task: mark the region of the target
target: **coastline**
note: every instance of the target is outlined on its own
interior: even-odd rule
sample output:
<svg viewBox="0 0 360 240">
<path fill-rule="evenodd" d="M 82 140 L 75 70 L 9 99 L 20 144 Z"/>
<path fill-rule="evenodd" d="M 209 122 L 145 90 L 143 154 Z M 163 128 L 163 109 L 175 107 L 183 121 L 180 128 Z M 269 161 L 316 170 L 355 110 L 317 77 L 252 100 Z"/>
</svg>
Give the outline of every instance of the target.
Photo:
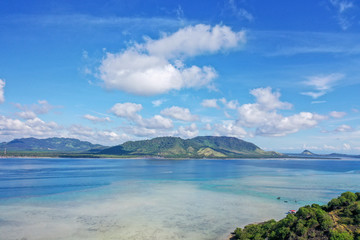
<svg viewBox="0 0 360 240">
<path fill-rule="evenodd" d="M 302 158 L 298 156 L 294 157 L 289 156 L 275 157 L 261 157 L 247 156 L 236 158 L 223 158 L 219 157 L 213 158 L 210 157 L 206 158 L 176 158 L 172 157 L 150 156 L 124 156 L 110 155 L 112 156 L 107 155 L 101 156 L 103 155 L 93 155 L 89 156 L 88 154 L 78 154 L 80 155 L 72 154 L 67 155 L 65 152 L 65 154 L 53 155 L 46 156 L 32 155 L 16 156 L 18 155 L 7 155 L 9 156 L 0 155 L 0 159 L 13 158 L 25 159 L 28 158 L 38 158 L 36 159 L 47 158 L 62 159 L 71 158 L 76 159 L 74 158 L 85 159 L 141 159 L 145 159 L 168 160 L 244 160 L 248 159 L 255 160 L 302 160 L 300 161 L 307 160 L 330 160 L 353 161 L 360 161 L 360 158 L 354 158 L 356 157 L 351 158 L 329 157 L 304 157 Z"/>
</svg>

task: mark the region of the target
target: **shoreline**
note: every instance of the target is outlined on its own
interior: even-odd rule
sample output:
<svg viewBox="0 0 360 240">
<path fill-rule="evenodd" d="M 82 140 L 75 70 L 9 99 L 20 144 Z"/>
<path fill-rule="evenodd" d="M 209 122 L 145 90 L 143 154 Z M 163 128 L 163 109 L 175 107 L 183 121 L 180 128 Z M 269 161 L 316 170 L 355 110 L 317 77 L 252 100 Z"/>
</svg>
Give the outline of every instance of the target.
<svg viewBox="0 0 360 240">
<path fill-rule="evenodd" d="M 0 159 L 14 158 L 23 159 L 30 158 L 43 159 L 47 158 L 60 159 L 130 159 L 128 160 L 137 159 L 143 159 L 166 160 L 285 160 L 283 161 L 291 160 L 300 161 L 307 160 L 311 161 L 312 160 L 326 160 L 349 161 L 360 161 L 360 158 L 352 157 L 347 158 L 335 157 L 304 157 L 302 158 L 297 156 L 295 157 L 290 156 L 276 157 L 255 157 L 253 156 L 237 158 L 182 158 L 178 158 L 155 156 L 122 156 L 110 155 L 112 156 L 107 155 L 103 156 L 99 155 L 95 155 L 89 156 L 88 154 L 80 155 L 82 154 L 76 155 L 77 154 L 67 156 L 66 154 L 61 154 L 53 156 L 39 156 L 23 155 L 25 156 L 7 155 L 9 156 L 0 155 Z"/>
<path fill-rule="evenodd" d="M 290 160 L 295 161 L 302 161 L 306 160 L 313 161 L 313 160 L 320 161 L 330 160 L 337 161 L 360 161 L 360 158 L 307 158 L 309 157 L 303 158 L 298 157 L 294 158 L 285 157 L 287 158 L 257 158 L 253 157 L 235 158 L 177 158 L 155 157 L 100 157 L 102 156 L 96 157 L 89 157 L 83 156 L 85 157 L 78 156 L 74 157 L 74 156 L 69 157 L 59 156 L 0 156 L 0 159 L 102 159 L 135 160 L 140 160 L 144 159 L 149 160 L 153 159 L 154 160 L 200 160 L 198 161 L 205 160 L 225 160 L 229 161 L 248 160 L 262 160 L 269 161 L 273 160 L 290 161 Z"/>
</svg>

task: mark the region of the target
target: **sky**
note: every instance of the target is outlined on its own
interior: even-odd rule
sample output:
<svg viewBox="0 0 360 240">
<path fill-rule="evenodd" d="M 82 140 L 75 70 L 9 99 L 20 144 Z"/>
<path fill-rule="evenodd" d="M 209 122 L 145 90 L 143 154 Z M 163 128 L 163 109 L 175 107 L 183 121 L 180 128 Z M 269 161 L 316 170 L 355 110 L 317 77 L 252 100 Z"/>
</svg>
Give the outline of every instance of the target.
<svg viewBox="0 0 360 240">
<path fill-rule="evenodd" d="M 360 2 L 353 0 L 305 0 L 299 1 L 221 0 L 215 1 L 117 0 L 72 1 L 68 0 L 4 0 L 0 4 L 0 142 L 9 141 L 17 138 L 32 137 L 40 138 L 57 137 L 69 137 L 110 146 L 133 140 L 148 139 L 160 136 L 174 136 L 185 138 L 208 135 L 236 137 L 254 143 L 263 149 L 289 153 L 307 149 L 316 153 L 340 152 L 360 155 Z"/>
</svg>

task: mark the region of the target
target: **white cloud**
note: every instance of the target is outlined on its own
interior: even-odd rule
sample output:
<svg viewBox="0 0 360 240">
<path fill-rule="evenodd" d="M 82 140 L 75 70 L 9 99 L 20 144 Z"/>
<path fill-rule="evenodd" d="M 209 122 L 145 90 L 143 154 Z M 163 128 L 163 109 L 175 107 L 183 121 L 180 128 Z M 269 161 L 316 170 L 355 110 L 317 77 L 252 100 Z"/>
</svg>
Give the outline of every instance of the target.
<svg viewBox="0 0 360 240">
<path fill-rule="evenodd" d="M 158 107 L 163 104 L 166 100 L 164 99 L 160 99 L 152 101 L 152 104 L 155 106 L 153 107 Z"/>
<path fill-rule="evenodd" d="M 206 53 L 214 53 L 219 51 L 237 47 L 239 43 L 245 43 L 245 31 L 233 32 L 230 27 L 217 25 L 213 27 L 199 23 L 198 25 L 185 27 L 170 35 L 165 35 L 161 38 L 157 40 L 147 39 L 147 42 L 142 47 L 148 51 L 150 55 L 162 56 L 168 59 L 172 58 L 176 58 L 179 56 L 194 56 Z"/>
<path fill-rule="evenodd" d="M 219 107 L 218 102 L 222 103 L 222 104 L 225 108 L 235 110 L 239 105 L 238 101 L 237 100 L 233 100 L 229 101 L 224 98 L 219 98 L 221 99 L 204 99 L 201 103 L 201 104 L 203 107 L 212 108 L 220 108 L 220 105 Z"/>
<path fill-rule="evenodd" d="M 334 73 L 333 74 L 325 75 L 320 75 L 308 77 L 307 81 L 303 82 L 303 84 L 314 88 L 317 91 L 303 92 L 301 94 L 310 96 L 315 99 L 326 94 L 327 93 L 332 90 L 336 83 L 337 82 L 345 77 L 345 74 Z"/>
<path fill-rule="evenodd" d="M 351 132 L 355 130 L 351 127 L 351 126 L 344 124 L 343 124 L 339 126 L 335 129 L 335 132 Z"/>
<path fill-rule="evenodd" d="M 198 136 L 199 132 L 199 131 L 196 124 L 194 123 L 190 124 L 192 125 L 186 126 L 180 126 L 178 129 L 175 134 L 176 135 L 182 138 L 192 138 Z"/>
<path fill-rule="evenodd" d="M 159 132 L 162 132 L 157 130 L 158 129 L 150 129 L 142 127 L 136 126 L 127 126 L 122 129 L 128 134 L 133 135 L 134 135 L 138 137 L 147 137 L 160 136 L 163 135 Z"/>
<path fill-rule="evenodd" d="M 239 116 L 237 121 L 237 125 L 244 126 L 252 128 L 256 128 L 255 133 L 256 135 L 271 136 L 284 136 L 288 134 L 297 132 L 302 129 L 308 129 L 317 126 L 319 122 L 326 119 L 327 117 L 315 113 L 303 112 L 289 116 L 284 116 L 278 113 L 277 110 L 285 109 L 289 109 L 293 106 L 289 103 L 280 101 L 280 92 L 272 92 L 271 88 L 267 88 L 260 88 L 251 90 L 250 93 L 256 97 L 256 103 L 241 105 L 238 109 Z"/>
<path fill-rule="evenodd" d="M 0 79 L 0 104 L 4 102 L 5 100 L 4 93 L 5 81 L 2 79 Z"/>
<path fill-rule="evenodd" d="M 318 92 L 303 92 L 300 94 L 312 97 L 314 99 L 316 99 L 326 94 L 326 93 L 325 91 L 322 91 Z M 315 103 L 317 103 L 316 101 Z"/>
<path fill-rule="evenodd" d="M 108 117 L 99 117 L 88 114 L 87 114 L 83 116 L 84 118 L 89 120 L 93 122 L 94 123 L 109 122 L 112 120 Z"/>
<path fill-rule="evenodd" d="M 106 57 L 102 62 L 100 69 L 101 78 L 105 83 L 106 87 L 110 89 L 116 89 L 138 95 L 143 95 L 147 96 L 165 93 L 171 90 L 179 90 L 183 88 L 202 87 L 210 85 L 213 80 L 217 75 L 215 70 L 211 67 L 205 66 L 201 68 L 196 66 L 192 66 L 188 68 L 178 68 L 164 58 L 143 54 L 133 50 L 129 50 L 119 54 L 115 54 L 107 53 Z"/>
<path fill-rule="evenodd" d="M 326 103 L 326 101 L 312 101 L 311 104 L 319 104 Z M 305 95 L 307 95 L 306 93 Z M 311 96 L 311 95 L 310 94 L 310 96 Z"/>
<path fill-rule="evenodd" d="M 219 107 L 217 103 L 218 100 L 216 99 L 204 99 L 201 103 L 202 106 L 204 107 L 213 108 L 217 108 Z"/>
<path fill-rule="evenodd" d="M 267 123 L 263 123 L 261 126 L 257 127 L 256 132 L 257 135 L 270 136 L 284 136 L 288 134 L 297 132 L 302 129 L 312 128 L 318 125 L 319 122 L 326 119 L 326 116 L 321 115 L 308 112 L 303 112 L 287 117 L 280 116 L 279 118 L 271 119 L 272 121 Z"/>
<path fill-rule="evenodd" d="M 226 117 L 230 119 L 233 117 L 226 111 L 224 111 L 225 118 Z"/>
<path fill-rule="evenodd" d="M 173 127 L 173 124 L 171 120 L 163 117 L 159 115 L 155 115 L 154 117 L 146 119 L 137 113 L 142 110 L 142 105 L 140 104 L 132 103 L 128 102 L 126 103 L 118 103 L 113 106 L 110 111 L 119 117 L 122 117 L 135 123 L 139 126 L 150 129 L 168 129 Z"/>
<path fill-rule="evenodd" d="M 179 90 L 185 88 L 193 88 L 208 87 L 210 90 L 214 88 L 212 82 L 217 76 L 216 70 L 209 66 L 198 67 L 194 65 L 186 68 L 182 60 L 186 57 L 207 53 L 213 53 L 223 50 L 236 47 L 241 42 L 245 42 L 245 34 L 243 31 L 237 32 L 233 32 L 229 27 L 216 25 L 215 27 L 200 24 L 195 26 L 191 26 L 181 29 L 170 35 L 165 35 L 161 38 L 157 40 L 147 39 L 144 44 L 135 44 L 127 49 L 117 54 L 107 53 L 99 68 L 100 73 L 100 77 L 104 82 L 106 87 L 110 89 L 116 89 L 139 95 L 153 95 L 166 93 L 172 90 Z"/>
<path fill-rule="evenodd" d="M 136 113 L 139 112 L 143 108 L 141 104 L 127 102 L 125 103 L 118 103 L 113 106 L 110 111 L 116 115 L 116 116 L 125 118 L 135 120 L 139 118 L 139 115 Z"/>
<path fill-rule="evenodd" d="M 60 108 L 62 106 L 54 106 L 50 104 L 49 104 L 47 100 L 38 100 L 37 104 L 27 105 L 23 105 L 18 103 L 14 104 L 16 108 L 17 108 L 25 112 L 33 112 L 36 114 L 46 114 L 50 112 L 52 110 L 56 108 Z"/>
<path fill-rule="evenodd" d="M 220 124 L 216 124 L 211 128 L 215 131 L 212 133 L 216 136 L 227 136 L 239 138 L 243 138 L 248 135 L 247 134 L 246 130 L 245 130 L 241 127 L 237 125 L 236 125 L 234 121 L 224 121 Z"/>
<path fill-rule="evenodd" d="M 354 16 L 349 16 L 347 13 L 349 9 L 354 8 L 354 4 L 352 1 L 342 0 L 331 0 L 329 1 L 332 6 L 336 8 L 337 14 L 336 12 L 336 17 L 338 21 L 339 26 L 343 29 L 341 30 L 346 30 L 352 25 L 353 17 Z"/>
<path fill-rule="evenodd" d="M 24 112 L 19 112 L 15 114 L 24 119 L 33 119 L 37 117 L 37 115 L 32 111 L 22 111 Z"/>
<path fill-rule="evenodd" d="M 334 146 L 330 145 L 324 144 L 323 149 L 326 150 L 337 150 L 338 148 Z"/>
<path fill-rule="evenodd" d="M 344 143 L 343 146 L 343 150 L 351 150 L 351 145 L 347 143 Z"/>
<path fill-rule="evenodd" d="M 0 136 L 3 141 L 9 141 L 17 138 L 34 137 L 38 138 L 61 137 L 69 137 L 76 138 L 82 140 L 103 144 L 113 145 L 131 139 L 127 134 L 114 132 L 113 130 L 98 130 L 87 127 L 80 125 L 73 125 L 69 128 L 65 128 L 52 121 L 46 122 L 37 117 L 25 120 L 15 119 L 0 115 Z"/>
<path fill-rule="evenodd" d="M 224 98 L 222 98 L 218 100 L 223 103 L 226 108 L 231 109 L 235 109 L 237 108 L 239 104 L 237 100 L 234 100 L 228 101 Z"/>
<path fill-rule="evenodd" d="M 188 108 L 183 108 L 176 106 L 172 106 L 171 108 L 167 108 L 161 111 L 161 114 L 168 117 L 178 120 L 191 122 L 194 121 L 198 120 L 198 116 L 194 115 L 193 116 Z"/>
<path fill-rule="evenodd" d="M 334 118 L 343 118 L 346 114 L 346 112 L 343 112 L 333 111 L 329 113 L 330 116 Z"/>
<path fill-rule="evenodd" d="M 45 122 L 38 118 L 29 119 L 25 121 L 22 121 L 18 119 L 14 119 L 3 116 L 0 116 L 0 134 L 4 139 L 8 139 L 28 137 L 49 137 L 58 136 L 58 131 L 62 128 L 54 122 Z"/>
<path fill-rule="evenodd" d="M 165 118 L 159 115 L 155 115 L 154 117 L 147 119 L 140 118 L 137 122 L 139 125 L 145 128 L 152 129 L 168 129 L 173 127 L 173 124 L 171 119 Z"/>
<path fill-rule="evenodd" d="M 265 88 L 259 88 L 251 90 L 250 93 L 251 94 L 256 97 L 256 101 L 262 109 L 266 110 L 283 109 L 290 109 L 292 108 L 292 104 L 285 102 L 281 102 L 279 99 L 281 95 L 280 92 L 272 92 L 272 90 L 269 86 Z"/>
<path fill-rule="evenodd" d="M 230 9 L 231 9 L 233 14 L 240 20 L 245 19 L 249 21 L 253 21 L 254 18 L 253 15 L 243 8 L 239 8 L 236 4 L 234 0 L 230 0 L 228 1 L 229 5 Z"/>
<path fill-rule="evenodd" d="M 94 143 L 98 143 L 104 145 L 110 145 L 119 144 L 125 141 L 131 140 L 130 136 L 124 133 L 118 133 L 111 130 L 98 130 L 76 124 L 69 127 L 66 134 L 63 134 L 67 137 L 69 137 L 79 139 L 84 141 L 88 141 Z"/>
<path fill-rule="evenodd" d="M 123 133 L 124 134 L 119 134 L 113 131 L 107 130 L 103 131 L 99 131 L 96 133 L 97 137 L 97 139 L 106 139 L 105 142 L 122 142 L 127 141 L 131 139 L 131 137 Z M 104 142 L 104 141 L 105 140 L 101 141 Z"/>
</svg>

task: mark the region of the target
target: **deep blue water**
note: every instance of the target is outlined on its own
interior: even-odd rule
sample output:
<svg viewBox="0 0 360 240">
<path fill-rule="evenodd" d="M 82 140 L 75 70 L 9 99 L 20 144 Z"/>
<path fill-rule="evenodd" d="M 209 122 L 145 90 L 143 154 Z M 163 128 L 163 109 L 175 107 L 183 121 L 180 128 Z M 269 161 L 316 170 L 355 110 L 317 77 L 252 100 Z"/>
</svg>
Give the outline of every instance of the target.
<svg viewBox="0 0 360 240">
<path fill-rule="evenodd" d="M 292 175 L 298 172 L 305 174 L 314 172 L 321 174 L 352 173 L 360 173 L 360 161 L 328 160 L 256 160 L 252 159 L 246 160 L 173 160 L 151 159 L 53 159 L 9 158 L 0 160 L 0 199 L 23 197 L 38 196 L 90 189 L 107 185 L 124 180 L 181 181 L 202 182 L 231 179 L 238 179 L 247 176 L 281 176 Z"/>
</svg>

